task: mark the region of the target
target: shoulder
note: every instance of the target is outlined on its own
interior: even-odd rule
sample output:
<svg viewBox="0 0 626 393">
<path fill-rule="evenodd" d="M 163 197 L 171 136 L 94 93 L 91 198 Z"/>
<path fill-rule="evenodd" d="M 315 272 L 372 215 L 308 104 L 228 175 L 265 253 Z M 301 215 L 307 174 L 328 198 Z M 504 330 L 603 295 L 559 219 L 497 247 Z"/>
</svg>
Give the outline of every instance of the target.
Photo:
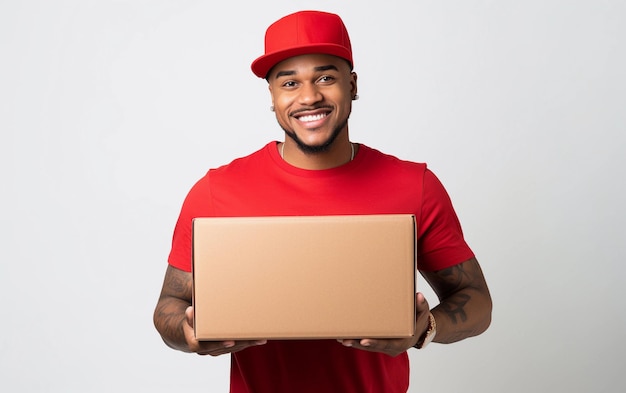
<svg viewBox="0 0 626 393">
<path fill-rule="evenodd" d="M 426 163 L 413 161 L 402 159 L 394 155 L 382 152 L 362 144 L 358 153 L 362 155 L 358 164 L 362 172 L 363 176 L 386 179 L 385 181 L 393 183 L 399 182 L 399 186 L 417 186 L 421 188 L 424 181 L 424 174 L 428 171 Z"/>
<path fill-rule="evenodd" d="M 398 169 L 415 170 L 425 172 L 427 168 L 427 163 L 413 161 L 402 159 L 397 156 L 380 151 L 366 145 L 360 144 L 359 153 L 361 154 L 364 161 L 371 165 L 381 165 L 394 167 Z"/>
<path fill-rule="evenodd" d="M 206 207 L 207 203 L 211 199 L 210 196 L 215 184 L 219 184 L 230 181 L 241 182 L 247 176 L 255 176 L 254 171 L 262 170 L 268 164 L 264 164 L 269 156 L 268 151 L 275 142 L 271 142 L 262 148 L 246 156 L 234 159 L 229 163 L 209 169 L 202 177 L 195 182 L 189 191 L 185 199 L 185 204 L 191 206 L 197 205 Z"/>
<path fill-rule="evenodd" d="M 246 156 L 237 158 L 226 164 L 209 170 L 206 177 L 215 178 L 221 176 L 229 176 L 235 174 L 239 176 L 245 176 L 257 171 L 266 168 L 272 158 L 271 150 L 275 148 L 276 141 L 270 142 L 260 149 Z"/>
</svg>

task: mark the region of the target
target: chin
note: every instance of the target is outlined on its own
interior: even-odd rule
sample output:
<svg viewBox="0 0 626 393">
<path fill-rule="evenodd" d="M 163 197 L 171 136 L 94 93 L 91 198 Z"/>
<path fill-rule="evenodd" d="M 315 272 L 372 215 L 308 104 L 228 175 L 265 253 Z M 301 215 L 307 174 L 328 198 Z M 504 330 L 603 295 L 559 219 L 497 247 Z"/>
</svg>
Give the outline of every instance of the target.
<svg viewBox="0 0 626 393">
<path fill-rule="evenodd" d="M 327 152 L 333 144 L 337 138 L 344 130 L 347 131 L 347 118 L 346 120 L 333 129 L 330 134 L 326 133 L 327 137 L 321 140 L 321 138 L 311 138 L 314 140 L 307 141 L 301 140 L 293 129 L 289 130 L 281 125 L 286 135 L 293 140 L 301 151 L 307 154 L 317 154 Z M 321 133 L 321 131 L 312 131 L 314 132 Z M 306 132 L 312 132 L 307 130 Z"/>
</svg>

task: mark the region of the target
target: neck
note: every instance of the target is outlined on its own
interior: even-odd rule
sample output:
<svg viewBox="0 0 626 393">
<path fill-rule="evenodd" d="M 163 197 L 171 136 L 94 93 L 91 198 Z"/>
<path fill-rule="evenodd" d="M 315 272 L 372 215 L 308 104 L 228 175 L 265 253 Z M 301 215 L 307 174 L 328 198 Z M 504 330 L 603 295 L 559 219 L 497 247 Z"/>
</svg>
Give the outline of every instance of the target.
<svg viewBox="0 0 626 393">
<path fill-rule="evenodd" d="M 341 143 L 338 141 L 327 151 L 312 153 L 302 151 L 296 143 L 287 138 L 286 141 L 278 145 L 279 155 L 289 164 L 302 169 L 317 170 L 329 169 L 343 165 L 353 160 L 358 149 L 358 145 L 351 143 L 348 139 Z"/>
</svg>

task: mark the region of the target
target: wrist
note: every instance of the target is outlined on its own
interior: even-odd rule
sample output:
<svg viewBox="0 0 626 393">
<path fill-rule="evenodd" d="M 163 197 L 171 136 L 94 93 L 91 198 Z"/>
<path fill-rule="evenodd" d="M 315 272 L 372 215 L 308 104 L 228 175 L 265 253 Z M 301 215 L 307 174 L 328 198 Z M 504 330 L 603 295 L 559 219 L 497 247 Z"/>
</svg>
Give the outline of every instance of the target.
<svg viewBox="0 0 626 393">
<path fill-rule="evenodd" d="M 428 325 L 426 330 L 420 337 L 414 347 L 418 349 L 422 349 L 426 347 L 430 342 L 432 342 L 435 337 L 436 333 L 436 322 L 433 314 L 429 312 L 428 319 Z"/>
</svg>

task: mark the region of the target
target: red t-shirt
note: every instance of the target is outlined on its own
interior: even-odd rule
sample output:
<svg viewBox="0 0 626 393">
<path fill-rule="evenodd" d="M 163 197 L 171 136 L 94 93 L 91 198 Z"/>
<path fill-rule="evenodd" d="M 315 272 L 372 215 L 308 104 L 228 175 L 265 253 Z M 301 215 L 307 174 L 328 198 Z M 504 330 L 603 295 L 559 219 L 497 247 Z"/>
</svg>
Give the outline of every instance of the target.
<svg viewBox="0 0 626 393">
<path fill-rule="evenodd" d="M 447 192 L 432 172 L 423 164 L 404 161 L 362 145 L 352 161 L 342 166 L 326 170 L 305 170 L 291 166 L 280 157 L 274 141 L 257 152 L 210 171 L 192 187 L 185 200 L 174 233 L 169 262 L 172 266 L 187 271 L 191 271 L 191 222 L 194 217 L 221 216 L 267 216 L 377 214 L 414 214 L 417 220 L 418 268 L 425 271 L 440 270 L 465 261 L 474 256 L 464 239 L 461 228 Z M 344 347 L 334 340 L 288 341 L 270 341 L 266 345 L 250 348 L 232 355 L 231 393 L 330 392 L 381 392 L 390 393 L 407 391 L 409 382 L 409 367 L 407 353 L 394 357 Z M 276 245 L 280 245 L 281 239 L 276 239 Z"/>
</svg>

